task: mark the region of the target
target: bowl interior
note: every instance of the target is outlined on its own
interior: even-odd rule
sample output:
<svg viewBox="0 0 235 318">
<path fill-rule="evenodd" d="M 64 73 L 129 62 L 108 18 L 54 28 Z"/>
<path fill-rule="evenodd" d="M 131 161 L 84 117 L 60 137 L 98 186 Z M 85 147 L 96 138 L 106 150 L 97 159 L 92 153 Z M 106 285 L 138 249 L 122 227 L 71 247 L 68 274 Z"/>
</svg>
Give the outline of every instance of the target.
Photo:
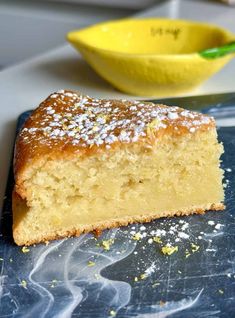
<svg viewBox="0 0 235 318">
<path fill-rule="evenodd" d="M 88 45 L 102 49 L 119 52 L 133 54 L 185 54 L 197 52 L 205 49 L 222 45 L 228 41 L 228 36 L 226 32 L 218 27 L 212 26 L 205 24 L 179 20 L 159 19 L 132 19 L 115 22 L 110 22 L 101 24 L 79 31 L 71 32 L 68 37 L 71 42 L 78 40 Z"/>
</svg>

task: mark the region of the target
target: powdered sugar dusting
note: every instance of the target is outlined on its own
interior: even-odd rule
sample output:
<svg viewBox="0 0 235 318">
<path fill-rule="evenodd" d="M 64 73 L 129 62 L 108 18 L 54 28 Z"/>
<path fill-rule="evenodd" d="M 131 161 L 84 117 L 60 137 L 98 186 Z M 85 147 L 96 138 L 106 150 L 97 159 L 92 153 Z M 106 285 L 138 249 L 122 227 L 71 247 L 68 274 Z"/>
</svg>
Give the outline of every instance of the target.
<svg viewBox="0 0 235 318">
<path fill-rule="evenodd" d="M 209 125 L 214 119 L 201 114 L 176 107 L 169 107 L 162 105 L 137 101 L 115 100 L 100 100 L 77 94 L 71 91 L 61 90 L 51 95 L 31 116 L 31 121 L 22 129 L 21 136 L 24 143 L 29 143 L 36 140 L 40 144 L 52 146 L 61 142 L 76 147 L 92 147 L 94 146 L 110 148 L 110 145 L 117 142 L 125 143 L 136 142 L 140 139 L 151 137 L 160 130 L 164 130 L 171 126 L 173 132 L 177 134 L 180 128 L 192 133 L 203 125 Z"/>
</svg>

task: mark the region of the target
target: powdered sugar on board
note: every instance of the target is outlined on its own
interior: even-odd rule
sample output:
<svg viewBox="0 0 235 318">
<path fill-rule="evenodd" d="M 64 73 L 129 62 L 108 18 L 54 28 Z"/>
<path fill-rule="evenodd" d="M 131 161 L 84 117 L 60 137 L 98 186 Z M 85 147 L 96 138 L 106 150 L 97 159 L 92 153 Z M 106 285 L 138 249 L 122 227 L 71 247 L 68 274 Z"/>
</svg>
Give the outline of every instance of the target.
<svg viewBox="0 0 235 318">
<path fill-rule="evenodd" d="M 207 240 L 210 246 L 213 240 L 209 236 L 221 235 L 225 224 L 217 223 L 213 220 L 208 220 L 205 225 L 207 229 L 204 231 L 195 232 L 192 228 L 187 220 L 176 218 L 169 219 L 158 220 L 157 224 L 156 229 L 148 230 L 148 227 L 136 225 L 131 227 L 131 229 L 128 233 L 129 239 L 143 243 L 142 249 L 145 250 L 150 245 L 154 245 L 157 250 L 169 256 L 176 252 L 180 251 L 184 254 L 185 258 L 187 258 L 199 250 L 203 241 Z"/>
</svg>

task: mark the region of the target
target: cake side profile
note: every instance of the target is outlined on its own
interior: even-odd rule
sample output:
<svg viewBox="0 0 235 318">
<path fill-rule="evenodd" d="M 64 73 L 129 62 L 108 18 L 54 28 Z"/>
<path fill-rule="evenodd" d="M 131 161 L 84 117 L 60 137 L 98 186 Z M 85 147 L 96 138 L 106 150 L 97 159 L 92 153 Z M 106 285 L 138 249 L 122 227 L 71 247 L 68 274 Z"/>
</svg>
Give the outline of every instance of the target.
<svg viewBox="0 0 235 318">
<path fill-rule="evenodd" d="M 86 232 L 120 226 L 135 222 L 147 222 L 160 217 L 198 213 L 203 213 L 208 210 L 222 210 L 224 197 L 222 182 L 223 172 L 219 167 L 223 146 L 218 143 L 214 119 L 208 116 L 180 108 L 136 101 L 116 100 L 98 100 L 69 91 L 62 90 L 51 95 L 35 110 L 26 122 L 16 141 L 14 161 L 15 185 L 13 193 L 13 237 L 17 245 L 28 245 L 63 237 L 76 236 Z"/>
</svg>

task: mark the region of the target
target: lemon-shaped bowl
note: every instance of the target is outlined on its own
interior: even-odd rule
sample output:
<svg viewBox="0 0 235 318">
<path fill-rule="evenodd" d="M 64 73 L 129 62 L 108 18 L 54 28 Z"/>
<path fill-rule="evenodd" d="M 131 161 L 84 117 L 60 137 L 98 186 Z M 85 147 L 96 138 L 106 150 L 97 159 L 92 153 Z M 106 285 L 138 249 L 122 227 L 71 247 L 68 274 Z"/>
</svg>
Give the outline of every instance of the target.
<svg viewBox="0 0 235 318">
<path fill-rule="evenodd" d="M 162 96 L 179 94 L 190 90 L 200 84 L 222 68 L 233 56 L 232 54 L 213 59 L 206 59 L 197 53 L 206 49 L 220 46 L 235 40 L 235 35 L 219 27 L 212 25 L 184 20 L 179 20 L 150 18 L 148 19 L 126 19 L 102 23 L 83 29 L 69 32 L 67 36 L 68 41 L 79 51 L 94 70 L 103 78 L 109 82 L 115 87 L 120 90 L 134 95 L 151 96 Z"/>
</svg>

